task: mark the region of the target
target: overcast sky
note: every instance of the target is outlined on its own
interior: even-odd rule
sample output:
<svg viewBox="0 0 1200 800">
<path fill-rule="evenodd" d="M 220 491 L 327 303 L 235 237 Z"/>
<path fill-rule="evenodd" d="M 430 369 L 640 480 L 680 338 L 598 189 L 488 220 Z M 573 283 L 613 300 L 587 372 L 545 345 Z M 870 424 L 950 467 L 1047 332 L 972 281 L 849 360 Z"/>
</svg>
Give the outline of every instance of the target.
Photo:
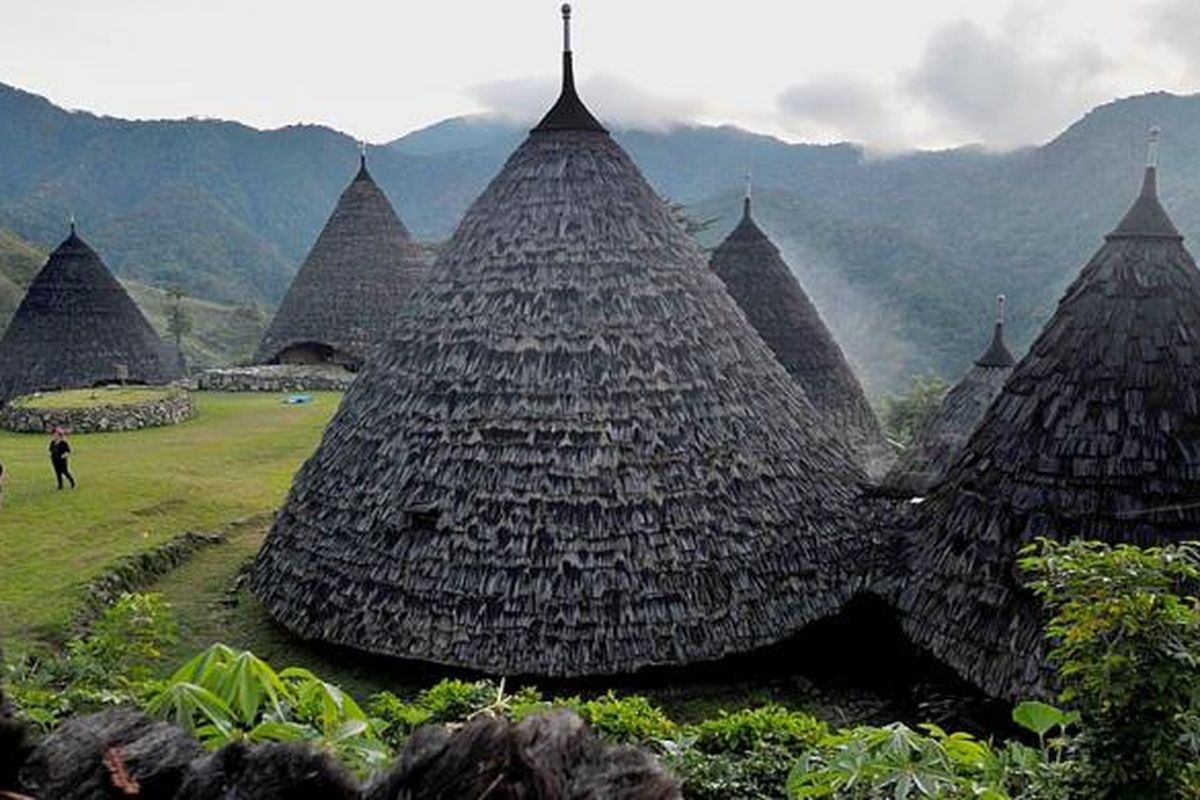
<svg viewBox="0 0 1200 800">
<path fill-rule="evenodd" d="M 1200 0 L 615 0 L 576 0 L 574 22 L 576 65 L 585 98 L 599 117 L 613 124 L 664 125 L 684 121 L 733 124 L 799 141 L 855 140 L 885 150 L 979 143 L 998 148 L 1045 141 L 1091 107 L 1116 97 L 1158 89 L 1187 93 L 1200 90 Z M 320 123 L 378 143 L 446 117 L 484 111 L 534 118 L 552 102 L 557 80 L 560 23 L 556 0 L 393 0 L 386 2 L 291 0 L 0 0 L 0 79 L 66 106 L 131 118 L 222 117 L 266 128 L 301 122 Z"/>
</svg>

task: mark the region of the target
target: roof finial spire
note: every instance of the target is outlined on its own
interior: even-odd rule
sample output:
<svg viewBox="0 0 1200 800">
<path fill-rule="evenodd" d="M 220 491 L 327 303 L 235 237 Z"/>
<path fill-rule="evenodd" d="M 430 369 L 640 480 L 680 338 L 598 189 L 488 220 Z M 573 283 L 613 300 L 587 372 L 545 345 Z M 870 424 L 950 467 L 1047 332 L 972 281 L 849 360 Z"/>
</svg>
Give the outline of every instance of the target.
<svg viewBox="0 0 1200 800">
<path fill-rule="evenodd" d="M 997 303 L 997 309 L 996 324 L 1001 326 L 1005 324 L 1005 316 L 1006 296 L 1003 294 L 998 294 L 996 299 Z"/>
<path fill-rule="evenodd" d="M 69 215 L 69 221 L 70 235 L 75 237 L 76 233 L 76 220 L 75 216 L 72 211 Z"/>
<path fill-rule="evenodd" d="M 1152 126 L 1149 130 L 1147 146 L 1147 162 L 1146 166 L 1149 168 L 1157 168 L 1161 130 L 1158 126 Z"/>
<path fill-rule="evenodd" d="M 587 109 L 579 98 L 574 85 L 573 60 L 570 32 L 571 5 L 563 2 L 561 9 L 563 24 L 562 85 L 561 94 L 555 104 L 541 121 L 533 130 L 540 131 L 585 130 L 606 132 L 604 128 Z"/>
<path fill-rule="evenodd" d="M 366 160 L 367 144 L 365 140 L 359 140 L 360 158 L 360 168 L 365 169 L 366 165 Z"/>
<path fill-rule="evenodd" d="M 752 190 L 752 179 L 749 169 L 744 176 L 744 197 L 743 206 L 744 216 L 749 217 L 751 212 Z"/>
<path fill-rule="evenodd" d="M 570 29 L 571 7 L 569 3 L 563 3 L 561 9 L 563 24 L 563 29 L 564 43 L 563 47 L 564 53 L 569 53 L 572 51 L 571 44 Z"/>
</svg>

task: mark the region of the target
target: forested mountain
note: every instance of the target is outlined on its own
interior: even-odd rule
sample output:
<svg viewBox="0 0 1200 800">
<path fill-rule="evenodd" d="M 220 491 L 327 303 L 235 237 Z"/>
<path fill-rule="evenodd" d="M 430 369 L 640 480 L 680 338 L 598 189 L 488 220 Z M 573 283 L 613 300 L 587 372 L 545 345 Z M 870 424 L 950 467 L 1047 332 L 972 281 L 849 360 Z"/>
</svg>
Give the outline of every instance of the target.
<svg viewBox="0 0 1200 800">
<path fill-rule="evenodd" d="M 1049 314 L 1061 290 L 1131 201 L 1138 186 L 1147 128 L 1156 123 L 1163 128 L 1161 196 L 1185 236 L 1200 231 L 1200 99 L 1159 93 L 1116 101 L 1097 108 L 1047 145 L 999 155 L 967 149 L 873 158 L 854 145 L 795 145 L 730 127 L 683 127 L 664 132 L 615 131 L 661 194 L 689 205 L 695 218 L 720 217 L 702 237 L 710 247 L 731 228 L 740 212 L 741 175 L 754 173 L 757 216 L 774 237 L 873 393 L 894 388 L 911 373 L 935 370 L 953 380 L 987 343 L 992 294 L 1009 294 L 1014 350 L 1022 350 Z M 349 137 L 316 125 L 261 131 L 231 122 L 200 120 L 134 122 L 60 109 L 43 99 L 0 84 L 0 226 L 45 249 L 59 241 L 72 212 L 86 236 L 121 275 L 158 286 L 181 284 L 200 297 L 226 302 L 275 304 L 356 166 L 357 144 Z M 427 242 L 445 238 L 527 127 L 493 119 L 457 118 L 410 134 L 369 152 L 372 171 L 413 233 Z"/>
</svg>

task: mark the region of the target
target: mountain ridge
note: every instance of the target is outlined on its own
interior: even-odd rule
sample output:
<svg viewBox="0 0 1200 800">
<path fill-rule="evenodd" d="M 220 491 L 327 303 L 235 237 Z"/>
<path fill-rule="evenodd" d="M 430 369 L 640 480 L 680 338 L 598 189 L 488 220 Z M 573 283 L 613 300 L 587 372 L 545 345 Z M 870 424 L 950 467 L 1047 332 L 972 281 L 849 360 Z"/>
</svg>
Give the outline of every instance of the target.
<svg viewBox="0 0 1200 800">
<path fill-rule="evenodd" d="M 700 239 L 710 247 L 737 221 L 742 174 L 753 173 L 758 213 L 873 395 L 899 387 L 911 374 L 935 371 L 954 381 L 987 342 L 993 294 L 1008 294 L 1013 347 L 1020 353 L 1052 310 L 1061 290 L 1133 199 L 1144 160 L 1146 130 L 1154 123 L 1163 128 L 1161 189 L 1165 204 L 1186 237 L 1200 230 L 1200 153 L 1186 144 L 1200 137 L 1200 97 L 1153 93 L 1114 100 L 1094 109 L 1045 144 L 1000 154 L 972 147 L 875 157 L 856 144 L 795 144 L 731 126 L 683 126 L 664 131 L 613 130 L 655 188 L 699 218 L 720 218 Z M 0 84 L 0 151 L 22 156 L 0 160 L 0 225 L 47 249 L 62 236 L 69 213 L 120 276 L 159 286 L 179 284 L 197 296 L 227 303 L 276 303 L 357 165 L 357 142 L 325 126 L 301 125 L 263 131 L 235 122 L 202 119 L 134 121 L 59 108 L 43 98 Z M 528 128 L 501 118 L 457 117 L 442 121 L 367 150 L 372 172 L 411 231 L 426 242 L 444 239 Z"/>
</svg>

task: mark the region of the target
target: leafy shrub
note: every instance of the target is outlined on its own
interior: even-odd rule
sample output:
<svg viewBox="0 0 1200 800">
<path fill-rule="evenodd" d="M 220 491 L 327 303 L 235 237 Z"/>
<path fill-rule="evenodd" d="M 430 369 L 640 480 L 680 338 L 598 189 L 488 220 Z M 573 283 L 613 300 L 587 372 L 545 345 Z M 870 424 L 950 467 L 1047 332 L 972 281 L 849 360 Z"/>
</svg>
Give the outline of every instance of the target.
<svg viewBox="0 0 1200 800">
<path fill-rule="evenodd" d="M 676 732 L 676 724 L 660 709 L 641 696 L 635 695 L 620 698 L 611 690 L 603 696 L 585 701 L 577 697 L 555 700 L 554 704 L 572 709 L 600 734 L 611 740 L 628 743 L 647 743 L 671 737 Z"/>
<path fill-rule="evenodd" d="M 746 753 L 768 745 L 781 747 L 797 751 L 813 746 L 829 733 L 827 725 L 808 714 L 791 711 L 779 705 L 770 704 L 759 708 L 738 710 L 731 713 L 721 710 L 716 718 L 705 720 L 688 728 L 686 732 L 695 737 L 696 747 L 705 753 Z"/>
<path fill-rule="evenodd" d="M 883 727 L 862 726 L 834 734 L 799 759 L 787 781 L 788 794 L 793 799 L 830 797 L 846 800 L 870 800 L 881 797 L 910 798 L 985 798 L 989 800 L 1003 800 L 1009 796 L 1004 789 L 1003 763 L 989 745 L 963 733 L 947 734 L 935 725 L 923 725 L 924 734 L 898 723 Z"/>
<path fill-rule="evenodd" d="M 146 704 L 147 712 L 177 724 L 213 749 L 234 741 L 310 741 L 329 748 L 352 767 L 363 770 L 382 764 L 391 754 L 369 718 L 351 697 L 334 685 L 322 680 L 305 669 L 293 667 L 278 672 L 248 651 L 238 651 L 217 643 L 181 667 L 167 682 L 166 687 Z"/>
<path fill-rule="evenodd" d="M 103 706 L 137 702 L 157 690 L 158 684 L 150 679 L 155 664 L 161 660 L 163 647 L 175 640 L 177 629 L 169 608 L 158 594 L 124 593 L 96 619 L 88 633 L 68 640 L 61 653 L 41 658 L 27 654 L 5 665 L 9 694 L 23 718 L 46 730 L 68 717 L 97 710 Z"/>
<path fill-rule="evenodd" d="M 1200 543 L 1148 548 L 1078 540 L 1067 544 L 1043 540 L 1024 550 L 1021 565 L 1037 577 L 1030 584 L 1053 615 L 1047 630 L 1052 646 L 1049 659 L 1057 666 L 1063 687 L 1061 699 L 1078 710 L 1082 729 L 1077 741 L 1080 758 L 1081 792 L 1097 796 L 1163 798 L 1200 796 L 1200 669 L 1200 603 L 1195 594 L 1200 578 Z"/>
<path fill-rule="evenodd" d="M 694 746 L 694 742 L 685 737 L 677 740 L 659 742 L 659 753 L 665 765 L 682 780 L 684 796 L 692 800 L 756 800 L 785 797 L 785 786 L 790 767 L 797 754 L 774 747 L 757 748 L 743 753 L 706 753 Z"/>
<path fill-rule="evenodd" d="M 429 712 L 431 721 L 440 722 L 450 722 L 464 720 L 486 708 L 494 702 L 502 689 L 487 681 L 468 682 L 454 679 L 445 679 L 419 694 L 416 704 Z"/>
<path fill-rule="evenodd" d="M 432 713 L 427 709 L 415 703 L 406 702 L 391 692 L 384 691 L 372 695 L 366 702 L 368 712 L 377 723 L 377 728 L 384 741 L 393 748 L 400 748 L 406 739 L 420 726 L 432 721 Z"/>
</svg>

